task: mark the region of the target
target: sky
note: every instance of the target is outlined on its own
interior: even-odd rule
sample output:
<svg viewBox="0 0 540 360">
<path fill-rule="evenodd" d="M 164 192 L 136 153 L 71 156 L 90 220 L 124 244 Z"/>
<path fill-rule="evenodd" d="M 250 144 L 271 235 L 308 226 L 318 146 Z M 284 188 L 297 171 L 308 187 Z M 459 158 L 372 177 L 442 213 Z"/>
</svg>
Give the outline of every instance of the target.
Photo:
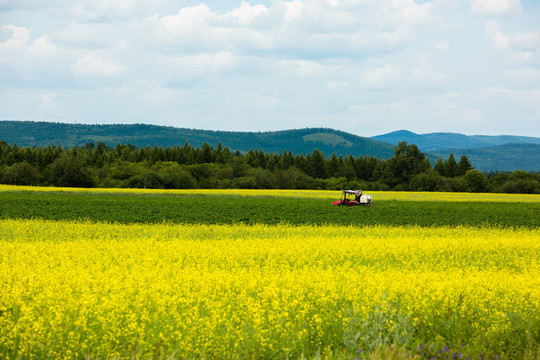
<svg viewBox="0 0 540 360">
<path fill-rule="evenodd" d="M 0 0 L 0 119 L 93 124 L 141 123 L 200 129 L 239 131 L 270 131 L 311 127 L 328 127 L 363 136 L 374 136 L 405 128 L 417 133 L 452 132 L 467 134 L 540 136 L 540 0 L 264 0 L 254 1 L 206 0 Z"/>
</svg>

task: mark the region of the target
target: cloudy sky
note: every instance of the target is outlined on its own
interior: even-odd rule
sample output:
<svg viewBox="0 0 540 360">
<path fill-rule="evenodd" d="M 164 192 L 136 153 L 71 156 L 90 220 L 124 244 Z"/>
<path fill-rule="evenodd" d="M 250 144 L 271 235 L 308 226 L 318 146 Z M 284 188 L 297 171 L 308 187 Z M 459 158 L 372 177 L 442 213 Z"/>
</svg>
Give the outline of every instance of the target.
<svg viewBox="0 0 540 360">
<path fill-rule="evenodd" d="M 0 0 L 0 120 L 37 120 L 74 123 L 144 123 L 203 129 L 261 131 L 311 127 L 329 127 L 365 136 L 372 136 L 406 128 L 417 133 L 440 132 L 458 132 L 468 134 L 506 134 L 540 136 L 540 0 L 256 0 L 242 1 L 220 0 Z"/>
</svg>

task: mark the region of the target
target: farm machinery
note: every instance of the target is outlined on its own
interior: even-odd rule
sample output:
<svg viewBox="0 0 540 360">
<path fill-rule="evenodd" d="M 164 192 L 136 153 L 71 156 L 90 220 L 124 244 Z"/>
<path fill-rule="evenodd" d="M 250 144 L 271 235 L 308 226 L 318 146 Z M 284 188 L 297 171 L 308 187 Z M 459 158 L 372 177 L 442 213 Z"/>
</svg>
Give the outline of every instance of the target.
<svg viewBox="0 0 540 360">
<path fill-rule="evenodd" d="M 372 196 L 367 194 L 363 194 L 361 190 L 343 190 L 341 199 L 333 202 L 333 205 L 348 206 L 372 206 L 373 201 L 372 200 Z"/>
</svg>

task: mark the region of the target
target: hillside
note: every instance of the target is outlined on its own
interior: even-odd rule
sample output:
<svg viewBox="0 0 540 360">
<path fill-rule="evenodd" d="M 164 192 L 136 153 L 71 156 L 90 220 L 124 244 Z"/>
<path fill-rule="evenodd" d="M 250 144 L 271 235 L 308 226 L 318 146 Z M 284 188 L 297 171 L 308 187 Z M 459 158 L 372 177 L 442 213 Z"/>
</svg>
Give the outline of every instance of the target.
<svg viewBox="0 0 540 360">
<path fill-rule="evenodd" d="M 495 136 L 477 135 L 470 136 L 456 133 L 438 133 L 418 134 L 405 130 L 401 130 L 377 136 L 370 138 L 380 141 L 396 145 L 401 141 L 415 144 L 423 151 L 435 151 L 447 149 L 455 149 L 459 148 L 464 149 L 479 148 L 486 147 L 509 144 L 540 144 L 540 138 L 520 136 L 504 135 Z"/>
<path fill-rule="evenodd" d="M 482 171 L 510 171 L 519 170 L 535 172 L 540 172 L 540 144 L 506 144 L 502 145 L 479 148 L 465 149 L 449 149 L 430 152 L 430 159 L 433 156 L 447 159 L 451 152 L 458 162 L 461 155 L 466 155 L 473 167 Z"/>
<path fill-rule="evenodd" d="M 391 157 L 394 153 L 393 145 L 340 131 L 324 128 L 313 128 L 268 132 L 237 132 L 200 130 L 140 124 L 130 125 L 91 125 L 21 121 L 0 121 L 0 141 L 24 147 L 33 146 L 61 145 L 65 147 L 82 146 L 90 142 L 95 143 L 102 142 L 110 146 L 115 146 L 119 144 L 131 144 L 139 147 L 150 146 L 168 146 L 183 145 L 186 141 L 192 146 L 201 147 L 205 142 L 214 147 L 220 142 L 234 151 L 246 152 L 252 149 L 259 149 L 272 153 L 281 153 L 285 150 L 290 151 L 294 154 L 306 154 L 317 148 L 329 157 L 332 153 L 345 156 L 350 154 L 356 156 L 368 155 L 383 159 Z"/>
</svg>

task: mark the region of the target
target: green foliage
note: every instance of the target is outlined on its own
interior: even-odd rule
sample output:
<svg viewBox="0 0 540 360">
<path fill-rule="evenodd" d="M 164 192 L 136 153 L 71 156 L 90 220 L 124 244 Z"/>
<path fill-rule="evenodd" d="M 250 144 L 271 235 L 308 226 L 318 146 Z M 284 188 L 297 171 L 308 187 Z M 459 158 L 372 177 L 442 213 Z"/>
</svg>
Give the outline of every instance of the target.
<svg viewBox="0 0 540 360">
<path fill-rule="evenodd" d="M 464 178 L 467 184 L 469 191 L 474 192 L 483 192 L 486 190 L 487 184 L 487 180 L 486 178 L 480 171 L 476 170 L 468 170 L 465 175 Z"/>
<path fill-rule="evenodd" d="M 160 223 L 164 222 L 226 224 L 239 223 L 254 224 L 258 223 L 269 224 L 289 223 L 297 225 L 304 224 L 322 225 L 327 224 L 336 224 L 362 226 L 382 224 L 388 225 L 451 226 L 467 226 L 536 227 L 540 226 L 540 203 L 480 202 L 426 202 L 378 201 L 371 207 L 337 207 L 331 205 L 331 201 L 312 199 L 206 196 L 172 196 L 84 194 L 40 193 L 32 193 L 20 192 L 14 193 L 0 192 L 0 218 L 39 218 L 55 220 L 70 220 L 87 219 L 95 221 L 130 223 Z M 254 176 L 235 180 L 255 183 Z M 336 191 L 336 201 L 340 194 Z"/>
<path fill-rule="evenodd" d="M 3 177 L 0 172 L 0 178 L 2 182 L 6 184 L 19 185 L 37 185 L 40 175 L 36 167 L 26 161 L 18 163 L 14 163 L 13 165 L 6 167 L 3 171 Z"/>
<path fill-rule="evenodd" d="M 438 158 L 435 164 L 434 169 L 436 171 L 441 175 L 444 176 L 446 175 L 445 165 L 442 159 L 440 158 Z"/>
<path fill-rule="evenodd" d="M 438 191 L 449 192 L 466 192 L 470 191 L 466 181 L 465 181 L 463 177 L 457 177 L 455 178 L 443 178 L 440 184 L 439 183 Z"/>
<path fill-rule="evenodd" d="M 315 149 L 312 154 L 310 162 L 309 170 L 308 174 L 314 178 L 326 178 L 326 161 L 324 155 L 317 149 Z"/>
<path fill-rule="evenodd" d="M 11 146 L 3 142 L 0 146 L 0 182 L 8 184 L 87 187 L 190 188 L 325 189 L 361 188 L 367 190 L 471 191 L 471 187 L 459 172 L 471 166 L 464 155 L 457 165 L 451 156 L 444 162 L 439 158 L 433 172 L 428 161 L 415 145 L 400 144 L 395 150 L 395 155 L 386 161 L 369 156 L 356 157 L 349 155 L 344 158 L 335 154 L 326 159 L 323 152 L 317 149 L 305 155 L 285 151 L 281 154 L 267 153 L 261 150 L 251 150 L 244 154 L 238 152 L 232 153 L 226 146 L 214 148 L 206 144 L 200 149 L 186 143 L 181 147 L 140 147 L 119 144 L 113 148 L 101 143 L 67 149 L 51 146 L 44 148 L 22 148 L 16 145 Z M 511 175 L 497 174 L 489 177 L 488 184 L 478 191 L 540 193 L 540 174 L 516 171 Z M 456 169 L 458 176 L 449 177 L 453 170 L 447 169 Z"/>
<path fill-rule="evenodd" d="M 457 175 L 459 176 L 463 176 L 468 170 L 472 170 L 473 168 L 466 155 L 462 155 L 458 164 L 457 169 Z"/>
<path fill-rule="evenodd" d="M 435 171 L 428 171 L 419 174 L 412 178 L 409 186 L 410 190 L 415 191 L 437 191 L 440 185 L 443 180 L 441 176 Z"/>
<path fill-rule="evenodd" d="M 93 187 L 93 182 L 88 172 L 81 159 L 72 153 L 64 153 L 61 157 L 57 158 L 48 168 L 50 183 L 55 186 L 66 187 Z"/>
<path fill-rule="evenodd" d="M 400 142 L 395 149 L 395 155 L 387 161 L 387 165 L 385 175 L 385 182 L 392 186 L 401 185 L 407 185 L 413 177 L 427 170 L 427 166 L 424 154 L 420 151 L 416 145 L 409 145 L 405 142 Z"/>
<path fill-rule="evenodd" d="M 524 171 L 516 170 L 512 174 L 508 176 L 507 181 L 500 187 L 501 192 L 514 193 L 540 194 L 540 174 L 529 173 Z"/>
<path fill-rule="evenodd" d="M 458 166 L 452 153 L 450 153 L 450 154 L 444 165 L 445 165 L 445 176 L 452 178 L 456 176 L 458 172 Z"/>
</svg>

